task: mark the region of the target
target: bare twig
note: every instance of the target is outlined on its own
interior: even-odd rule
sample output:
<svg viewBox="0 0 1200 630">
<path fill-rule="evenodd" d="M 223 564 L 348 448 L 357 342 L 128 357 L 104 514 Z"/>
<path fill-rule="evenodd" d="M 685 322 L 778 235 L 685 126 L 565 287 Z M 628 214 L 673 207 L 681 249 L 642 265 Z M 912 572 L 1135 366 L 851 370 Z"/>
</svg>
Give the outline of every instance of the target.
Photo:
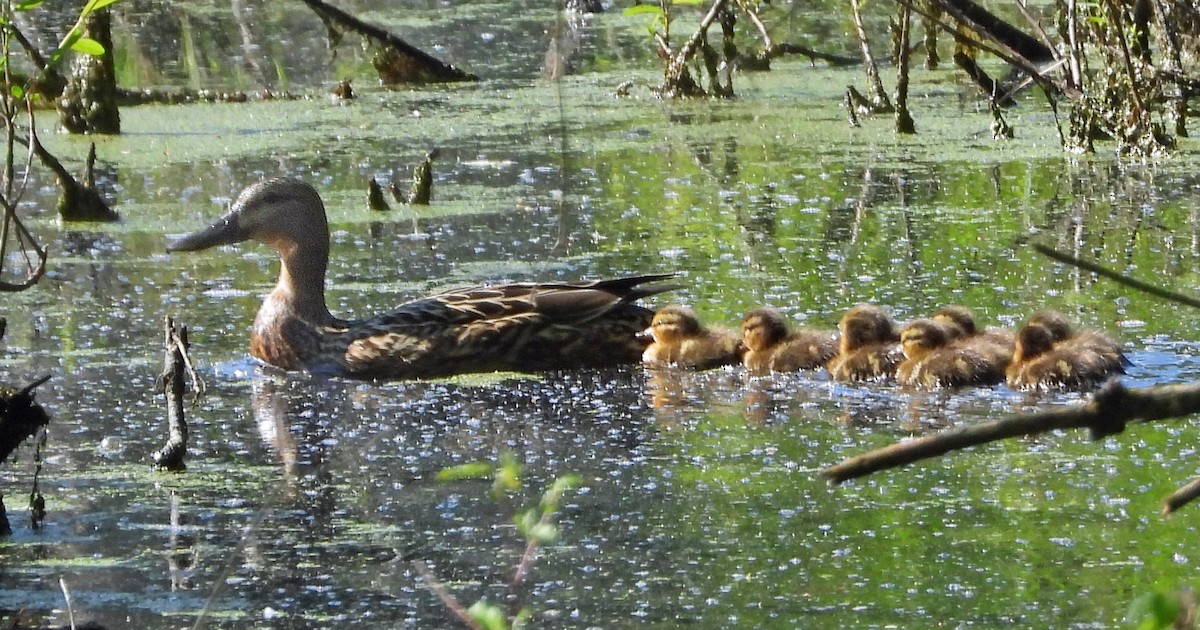
<svg viewBox="0 0 1200 630">
<path fill-rule="evenodd" d="M 1129 422 L 1146 422 L 1176 418 L 1200 412 L 1200 384 L 1168 385 L 1136 389 L 1125 388 L 1118 380 L 1112 380 L 1104 386 L 1084 405 L 1022 415 L 978 425 L 958 427 L 875 450 L 843 461 L 824 470 L 822 474 L 835 484 L 890 468 L 902 466 L 924 459 L 939 456 L 952 451 L 1014 437 L 1039 434 L 1055 430 L 1088 428 L 1093 440 L 1123 432 Z"/>
<path fill-rule="evenodd" d="M 1165 516 L 1171 514 L 1176 510 L 1200 496 L 1200 479 L 1195 479 L 1177 490 L 1163 500 L 1163 509 L 1161 513 Z"/>
<path fill-rule="evenodd" d="M 420 560 L 414 560 L 410 562 L 430 589 L 456 617 L 472 630 L 484 630 L 484 627 L 475 620 L 454 596 Z"/>
<path fill-rule="evenodd" d="M 1118 283 L 1160 298 L 1193 307 L 1200 308 L 1200 300 L 1186 295 L 1167 290 L 1127 276 L 1093 263 L 1056 250 L 1048 246 L 1034 243 L 1033 248 L 1040 253 L 1056 260 L 1110 279 Z"/>
</svg>

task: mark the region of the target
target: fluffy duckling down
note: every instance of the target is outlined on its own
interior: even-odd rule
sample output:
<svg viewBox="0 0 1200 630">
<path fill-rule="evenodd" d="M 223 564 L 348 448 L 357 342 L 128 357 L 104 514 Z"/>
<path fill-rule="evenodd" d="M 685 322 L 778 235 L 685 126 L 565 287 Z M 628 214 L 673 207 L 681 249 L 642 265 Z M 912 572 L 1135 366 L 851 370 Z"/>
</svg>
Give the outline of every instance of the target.
<svg viewBox="0 0 1200 630">
<path fill-rule="evenodd" d="M 896 369 L 903 357 L 895 324 L 889 315 L 878 306 L 867 304 L 861 304 L 852 308 L 844 314 L 839 323 L 839 342 L 838 353 L 827 363 L 827 369 L 834 380 L 843 381 L 878 381 L 894 377 Z"/>
<path fill-rule="evenodd" d="M 776 308 L 762 307 L 748 311 L 741 324 L 742 342 L 745 348 L 743 363 L 752 374 L 763 374 L 774 372 L 789 372 L 822 368 L 837 354 L 838 346 L 832 333 L 808 329 L 791 330 L 785 317 Z"/>
<path fill-rule="evenodd" d="M 644 364 L 652 366 L 675 366 L 700 370 L 741 363 L 743 350 L 740 338 L 731 331 L 704 326 L 692 309 L 678 304 L 658 309 L 644 334 L 649 335 L 653 340 L 643 353 L 642 360 Z"/>
</svg>

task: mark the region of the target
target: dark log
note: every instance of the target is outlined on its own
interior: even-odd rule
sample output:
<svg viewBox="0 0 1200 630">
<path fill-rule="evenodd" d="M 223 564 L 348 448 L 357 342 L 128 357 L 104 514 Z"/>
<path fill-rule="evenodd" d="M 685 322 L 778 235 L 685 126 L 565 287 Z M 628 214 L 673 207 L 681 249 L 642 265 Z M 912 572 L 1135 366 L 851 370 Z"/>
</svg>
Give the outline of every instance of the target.
<svg viewBox="0 0 1200 630">
<path fill-rule="evenodd" d="M 184 461 L 186 453 L 188 433 L 183 403 L 186 376 L 190 374 L 196 387 L 197 377 L 191 368 L 188 353 L 189 346 L 186 326 L 177 329 L 173 320 L 167 316 L 165 323 L 165 352 L 163 369 L 156 382 L 156 391 L 166 394 L 168 415 L 168 441 L 161 449 L 152 455 L 156 468 L 173 471 L 183 471 L 186 467 Z"/>
<path fill-rule="evenodd" d="M 73 59 L 67 83 L 57 104 L 61 125 L 70 133 L 120 134 L 120 117 L 117 102 L 117 91 L 113 57 L 113 43 L 111 33 L 111 14 L 107 8 L 88 13 L 83 23 L 83 34 L 104 46 L 104 53 L 98 56 L 79 54 Z"/>
<path fill-rule="evenodd" d="M 408 197 L 407 203 L 414 205 L 429 205 L 431 199 L 432 179 L 432 162 L 441 154 L 439 149 L 435 148 L 426 154 L 426 158 L 414 169 L 413 178 Z"/>
<path fill-rule="evenodd" d="M 85 186 L 76 180 L 65 168 L 59 160 L 45 149 L 38 139 L 35 132 L 31 132 L 30 137 L 31 147 L 41 162 L 55 174 L 60 188 L 60 195 L 57 201 L 57 212 L 64 221 L 116 221 L 120 216 L 110 208 L 95 188 Z"/>
<path fill-rule="evenodd" d="M 381 47 L 376 56 L 374 64 L 383 84 L 392 85 L 407 83 L 430 83 L 475 81 L 479 78 L 450 64 L 445 63 L 404 41 L 395 35 L 377 26 L 369 24 L 321 0 L 301 0 L 307 5 L 324 21 L 331 31 L 336 33 L 336 27 L 352 31 L 368 39 Z"/>
<path fill-rule="evenodd" d="M 382 188 L 373 176 L 368 183 L 368 206 L 372 211 L 383 212 L 390 210 L 390 207 L 384 197 Z"/>
<path fill-rule="evenodd" d="M 962 51 L 956 51 L 953 57 L 954 63 L 970 77 L 990 101 L 995 103 L 1000 107 L 1011 107 L 1014 102 L 1007 90 L 1003 89 L 999 83 L 994 80 L 981 68 L 971 56 Z"/>
</svg>

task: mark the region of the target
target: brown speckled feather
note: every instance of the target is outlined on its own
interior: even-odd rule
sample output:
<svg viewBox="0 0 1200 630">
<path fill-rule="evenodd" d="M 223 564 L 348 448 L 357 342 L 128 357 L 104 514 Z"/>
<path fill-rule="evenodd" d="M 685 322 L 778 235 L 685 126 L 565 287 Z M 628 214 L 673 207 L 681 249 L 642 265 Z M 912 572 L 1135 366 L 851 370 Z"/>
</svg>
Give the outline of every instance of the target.
<svg viewBox="0 0 1200 630">
<path fill-rule="evenodd" d="M 385 314 L 354 322 L 332 317 L 324 302 L 324 285 L 328 256 L 329 236 L 324 207 L 315 190 L 299 180 L 277 179 L 250 186 L 240 195 L 229 212 L 210 227 L 179 239 L 170 245 L 170 251 L 191 251 L 252 239 L 271 245 L 281 254 L 280 280 L 260 309 L 252 331 L 250 347 L 252 355 L 279 368 L 365 379 L 425 378 L 494 370 L 531 371 L 605 366 L 638 362 L 648 342 L 637 335 L 650 323 L 653 312 L 632 302 L 677 287 L 651 284 L 669 278 L 674 274 L 654 274 L 578 283 L 512 284 L 451 290 L 409 302 Z"/>
</svg>

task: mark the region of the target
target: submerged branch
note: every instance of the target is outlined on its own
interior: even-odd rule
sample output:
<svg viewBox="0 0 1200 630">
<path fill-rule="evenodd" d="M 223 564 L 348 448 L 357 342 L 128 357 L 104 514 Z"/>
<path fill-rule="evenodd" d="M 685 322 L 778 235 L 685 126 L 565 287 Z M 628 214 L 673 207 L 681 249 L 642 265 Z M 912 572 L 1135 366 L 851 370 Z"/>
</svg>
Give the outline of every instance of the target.
<svg viewBox="0 0 1200 630">
<path fill-rule="evenodd" d="M 1008 438 L 1035 435 L 1055 430 L 1087 428 L 1093 440 L 1121 433 L 1129 422 L 1146 422 L 1179 418 L 1200 412 L 1200 384 L 1154 386 L 1142 389 L 1129 389 L 1114 379 L 1097 391 L 1089 402 L 1081 406 L 1027 414 L 982 424 L 959 427 L 875 450 L 843 461 L 822 471 L 822 475 L 835 484 L 883 470 L 902 466 L 962 449 Z"/>
</svg>

